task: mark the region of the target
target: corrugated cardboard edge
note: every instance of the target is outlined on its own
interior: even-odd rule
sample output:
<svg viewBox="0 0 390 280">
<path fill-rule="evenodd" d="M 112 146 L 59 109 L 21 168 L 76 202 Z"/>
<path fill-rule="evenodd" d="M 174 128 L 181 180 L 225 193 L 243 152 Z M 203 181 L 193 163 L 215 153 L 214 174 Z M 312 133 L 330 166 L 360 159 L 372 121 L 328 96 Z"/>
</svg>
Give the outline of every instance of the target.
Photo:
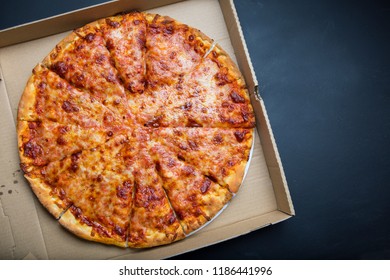
<svg viewBox="0 0 390 280">
<path fill-rule="evenodd" d="M 274 187 L 277 202 L 279 210 L 291 216 L 295 215 L 295 212 L 281 160 L 272 130 L 264 102 L 259 96 L 258 89 L 258 82 L 250 57 L 239 19 L 233 0 L 219 0 L 225 18 L 232 44 L 234 48 L 240 70 L 241 70 L 246 80 L 251 96 L 251 100 L 255 111 L 257 123 L 257 128 L 262 145 L 267 147 L 267 149 L 263 149 L 268 168 Z"/>
<path fill-rule="evenodd" d="M 97 19 L 126 11 L 133 10 L 144 10 L 153 8 L 182 1 L 183 0 L 157 0 L 139 1 L 130 7 L 129 1 L 121 0 L 112 0 L 102 4 L 99 4 L 69 12 L 28 23 L 5 29 L 0 31 L 0 47 L 11 45 L 16 43 L 23 42 L 44 37 L 62 32 L 71 30 L 78 26 L 82 26 Z M 72 14 L 73 20 L 69 21 L 67 15 Z"/>
</svg>

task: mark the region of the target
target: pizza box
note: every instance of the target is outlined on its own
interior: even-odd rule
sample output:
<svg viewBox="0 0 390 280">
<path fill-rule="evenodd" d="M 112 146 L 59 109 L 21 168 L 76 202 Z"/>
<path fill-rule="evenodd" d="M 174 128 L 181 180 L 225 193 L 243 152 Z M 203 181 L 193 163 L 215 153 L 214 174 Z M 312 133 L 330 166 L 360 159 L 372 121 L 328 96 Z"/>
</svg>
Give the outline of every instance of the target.
<svg viewBox="0 0 390 280">
<path fill-rule="evenodd" d="M 171 0 L 135 1 L 118 0 L 108 2 L 0 31 L 0 126 L 3 130 L 0 134 L 0 152 L 2 159 L 0 165 L 0 259 L 161 259 L 176 255 L 230 239 L 287 219 L 294 216 L 294 210 L 283 169 L 264 104 L 258 92 L 258 85 L 233 1 L 229 0 L 201 0 L 175 1 Z M 84 240 L 70 233 L 59 224 L 39 202 L 31 190 L 19 166 L 16 131 L 16 114 L 19 100 L 32 69 L 71 30 L 99 18 L 130 10 L 146 11 L 167 15 L 202 31 L 222 46 L 238 64 L 246 80 L 256 114 L 257 130 L 250 165 L 240 190 L 220 215 L 205 227 L 183 240 L 172 244 L 148 249 L 125 249 Z"/>
</svg>

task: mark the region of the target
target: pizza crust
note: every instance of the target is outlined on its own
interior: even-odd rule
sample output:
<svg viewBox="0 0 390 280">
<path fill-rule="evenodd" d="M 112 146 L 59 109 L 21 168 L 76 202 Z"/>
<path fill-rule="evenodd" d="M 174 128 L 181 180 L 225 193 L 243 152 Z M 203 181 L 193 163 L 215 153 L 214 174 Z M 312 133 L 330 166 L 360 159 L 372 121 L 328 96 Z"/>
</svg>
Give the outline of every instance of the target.
<svg viewBox="0 0 390 280">
<path fill-rule="evenodd" d="M 65 51 L 68 47 L 72 46 L 73 42 L 81 38 L 74 32 L 73 32 L 68 35 L 61 41 L 57 44 L 55 48 L 43 59 L 42 64 L 47 67 L 48 67 L 49 69 L 52 64 L 52 59 L 57 57 L 60 53 Z"/>
<path fill-rule="evenodd" d="M 230 175 L 225 178 L 225 182 L 228 186 L 229 190 L 233 193 L 237 193 L 241 185 L 244 175 L 247 162 L 241 162 L 240 164 L 236 166 L 235 170 L 230 173 Z"/>
<path fill-rule="evenodd" d="M 93 231 L 93 227 L 80 222 L 69 209 L 61 216 L 61 218 L 57 221 L 64 227 L 71 232 L 80 237 L 84 239 L 97 242 L 111 245 L 115 245 L 121 247 L 128 247 L 126 241 L 119 240 L 116 238 L 108 237 L 104 237 Z"/>
<path fill-rule="evenodd" d="M 90 33 L 95 33 L 99 30 L 100 26 L 100 20 L 96 20 L 96 21 L 89 23 L 86 25 L 82 27 L 75 30 L 74 33 L 78 35 L 79 37 L 83 38 L 89 34 Z"/>
<path fill-rule="evenodd" d="M 134 242 L 129 239 L 128 242 L 128 246 L 134 248 L 147 248 L 164 245 L 177 241 L 184 239 L 186 237 L 179 223 L 178 226 L 177 230 L 174 234 L 170 233 L 168 234 L 162 231 L 158 231 L 149 229 L 146 229 L 145 234 L 145 238 L 142 240 Z M 131 227 L 130 230 L 131 232 Z"/>
<path fill-rule="evenodd" d="M 27 83 L 21 98 L 19 102 L 17 120 L 20 121 L 31 121 L 35 120 L 34 113 L 34 109 L 36 97 L 36 91 L 34 83 L 35 78 L 35 74 L 32 74 L 29 79 Z M 35 69 L 39 68 L 39 65 L 34 68 L 33 73 L 35 72 Z"/>
<path fill-rule="evenodd" d="M 42 179 L 38 178 L 34 178 L 27 175 L 24 177 L 28 180 L 33 191 L 43 206 L 57 219 L 58 219 L 62 216 L 61 215 L 68 207 L 65 203 L 56 197 L 53 196 L 51 187 L 46 184 Z"/>
<path fill-rule="evenodd" d="M 24 172 L 27 173 L 31 172 L 33 168 L 32 165 L 34 162 L 34 160 L 24 155 L 24 148 L 25 140 L 30 138 L 29 126 L 29 122 L 27 121 L 18 121 L 17 125 L 18 145 L 18 149 L 21 165 Z"/>
<path fill-rule="evenodd" d="M 214 40 L 209 37 L 198 29 L 193 29 L 192 31 L 198 41 L 200 41 L 203 45 L 202 50 L 203 48 L 204 53 L 204 57 L 206 57 L 210 51 L 214 48 Z"/>
<path fill-rule="evenodd" d="M 233 61 L 229 55 L 219 44 L 215 44 L 209 55 L 212 59 L 215 59 L 219 61 L 219 63 L 227 68 L 231 77 L 239 81 L 241 86 L 245 86 L 245 81 L 243 76 L 235 62 Z"/>
<path fill-rule="evenodd" d="M 255 135 L 255 131 L 253 128 L 250 132 L 251 136 L 247 138 L 252 142 L 247 146 L 251 149 L 249 151 L 247 160 L 240 162 L 225 179 L 225 183 L 227 184 L 229 189 L 233 194 L 237 193 L 246 175 L 250 162 L 253 150 L 254 139 Z"/>
</svg>

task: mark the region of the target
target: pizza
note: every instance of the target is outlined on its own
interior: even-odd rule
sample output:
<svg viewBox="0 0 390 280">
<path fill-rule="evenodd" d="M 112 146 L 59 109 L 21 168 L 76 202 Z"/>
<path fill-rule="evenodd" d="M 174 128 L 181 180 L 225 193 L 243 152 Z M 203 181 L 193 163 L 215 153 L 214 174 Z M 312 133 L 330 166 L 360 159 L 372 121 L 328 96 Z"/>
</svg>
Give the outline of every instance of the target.
<svg viewBox="0 0 390 280">
<path fill-rule="evenodd" d="M 17 122 L 18 146 L 22 169 L 33 191 L 41 203 L 67 230 L 84 239 L 123 247 L 142 248 L 168 244 L 185 238 L 204 226 L 222 211 L 239 189 L 247 168 L 254 135 L 255 118 L 245 82 L 239 70 L 226 52 L 211 39 L 200 31 L 169 17 L 150 13 L 132 12 L 98 20 L 75 30 L 60 42 L 33 70 L 19 103 Z"/>
</svg>

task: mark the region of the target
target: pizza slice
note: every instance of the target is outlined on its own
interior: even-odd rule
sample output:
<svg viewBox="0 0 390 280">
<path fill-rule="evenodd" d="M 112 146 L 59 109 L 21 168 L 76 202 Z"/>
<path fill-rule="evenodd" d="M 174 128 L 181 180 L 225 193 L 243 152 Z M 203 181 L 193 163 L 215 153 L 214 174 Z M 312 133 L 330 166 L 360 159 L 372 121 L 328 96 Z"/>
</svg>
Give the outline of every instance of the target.
<svg viewBox="0 0 390 280">
<path fill-rule="evenodd" d="M 191 72 L 181 78 L 176 85 L 175 88 L 167 98 L 164 106 L 165 110 L 161 119 L 160 126 L 169 127 L 186 126 L 191 127 L 214 127 L 253 128 L 255 124 L 255 119 L 254 114 L 244 80 L 234 63 L 223 50 L 216 46 Z"/>
<path fill-rule="evenodd" d="M 164 85 L 170 85 L 178 81 L 181 77 L 193 69 L 200 62 L 212 45 L 212 40 L 201 32 L 177 21 L 167 16 L 162 16 L 155 14 L 146 14 L 147 26 L 146 55 L 146 70 L 148 87 L 153 88 Z"/>
<path fill-rule="evenodd" d="M 121 118 L 103 105 L 95 100 L 87 93 L 79 90 L 50 70 L 39 64 L 34 68 L 33 73 L 28 82 L 19 104 L 18 116 L 18 120 L 25 121 L 35 121 L 45 120 L 55 122 L 62 124 L 76 125 L 86 129 L 93 129 L 97 128 L 104 129 L 109 133 L 114 133 L 122 127 L 122 123 Z"/>
<path fill-rule="evenodd" d="M 100 242 L 107 244 L 114 244 L 123 247 L 127 247 L 127 238 L 129 227 L 129 217 L 132 209 L 134 181 L 132 175 L 123 169 L 112 171 L 106 168 L 98 176 L 97 182 L 89 185 L 67 211 L 63 214 L 59 220 L 60 224 L 77 235 L 88 240 Z M 93 172 L 92 177 L 98 173 Z"/>
<path fill-rule="evenodd" d="M 91 180 L 91 184 L 95 182 L 99 181 L 98 175 L 102 172 L 107 164 L 104 154 L 112 150 L 112 154 L 119 151 L 121 145 L 126 139 L 126 135 L 118 135 L 106 143 L 96 147 L 88 149 L 74 151 L 70 154 L 58 160 L 53 160 L 42 166 L 35 165 L 25 171 L 25 176 L 31 183 L 34 191 L 40 200 L 45 200 L 43 204 L 56 218 L 76 200 L 77 200 L 89 184 L 87 180 Z M 91 175 L 92 171 L 98 174 L 95 176 Z"/>
<path fill-rule="evenodd" d="M 43 64 L 76 87 L 80 89 L 86 90 L 91 94 L 91 98 L 96 100 L 106 106 L 111 110 L 121 116 L 124 122 L 129 122 L 133 119 L 127 107 L 126 96 L 125 90 L 121 82 L 118 72 L 114 66 L 109 52 L 105 45 L 104 39 L 99 28 L 98 22 L 94 22 L 74 31 L 58 44 L 44 60 Z"/>
<path fill-rule="evenodd" d="M 126 149 L 122 151 L 122 155 L 125 159 L 126 163 L 126 168 L 131 171 L 134 177 L 134 193 L 133 206 L 130 221 L 130 229 L 128 239 L 128 243 L 129 247 L 142 248 L 166 244 L 185 238 L 182 228 L 171 207 L 162 185 L 162 183 L 155 169 L 155 165 L 153 160 L 146 149 L 146 146 L 148 137 L 141 131 L 136 133 L 138 146 L 128 145 Z"/>
<path fill-rule="evenodd" d="M 126 89 L 133 93 L 141 93 L 144 91 L 145 83 L 145 59 L 146 27 L 146 21 L 144 15 L 141 13 L 128 13 L 130 14 L 120 15 L 103 19 L 99 21 L 99 25 L 106 43 L 106 45 L 114 61 L 115 67 L 118 71 L 121 78 L 124 83 Z"/>
<path fill-rule="evenodd" d="M 118 135 L 103 145 L 92 149 L 79 151 L 58 161 L 53 161 L 43 167 L 36 167 L 25 175 L 29 181 L 35 194 L 41 202 L 59 221 L 65 227 L 77 235 L 87 239 L 125 247 L 132 201 L 134 181 L 131 173 L 126 171 L 120 152 L 124 145 L 129 141 L 127 135 Z"/>
<path fill-rule="evenodd" d="M 52 161 L 60 160 L 63 158 L 81 150 L 94 148 L 104 143 L 111 138 L 114 134 L 102 127 L 83 128 L 76 125 L 69 125 L 57 123 L 46 120 L 40 120 L 36 121 L 18 121 L 18 141 L 19 153 L 21 161 L 21 167 L 26 173 L 34 166 L 42 166 L 47 164 Z M 117 134 L 121 133 L 118 130 Z"/>
<path fill-rule="evenodd" d="M 152 138 L 167 147 L 177 155 L 178 159 L 195 167 L 210 179 L 215 182 L 228 188 L 233 193 L 237 193 L 245 174 L 245 168 L 248 162 L 253 140 L 253 129 L 249 129 L 233 128 L 229 129 L 219 128 L 195 128 L 179 127 L 177 128 L 160 128 L 152 130 Z"/>
<path fill-rule="evenodd" d="M 149 141 L 150 153 L 155 163 L 157 172 L 161 178 L 164 189 L 185 233 L 188 234 L 198 229 L 212 219 L 218 213 L 223 209 L 232 196 L 228 189 L 214 182 L 209 178 L 205 176 L 195 167 L 181 160 L 172 152 L 164 146 L 155 141 Z"/>
</svg>

